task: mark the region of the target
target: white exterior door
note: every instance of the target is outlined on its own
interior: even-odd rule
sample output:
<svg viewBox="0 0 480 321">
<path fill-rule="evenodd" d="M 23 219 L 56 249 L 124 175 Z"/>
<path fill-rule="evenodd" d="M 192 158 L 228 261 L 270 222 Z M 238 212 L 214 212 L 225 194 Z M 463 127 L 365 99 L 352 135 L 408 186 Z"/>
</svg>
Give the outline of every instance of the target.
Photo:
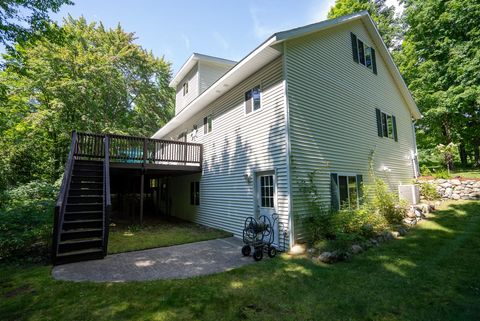
<svg viewBox="0 0 480 321">
<path fill-rule="evenodd" d="M 279 242 L 279 236 L 278 221 L 274 222 L 273 216 L 271 215 L 276 214 L 276 179 L 275 174 L 272 170 L 268 172 L 262 172 L 257 174 L 256 190 L 257 198 L 257 217 L 264 215 L 268 217 L 273 226 L 274 236 L 274 243 L 278 248 Z"/>
</svg>

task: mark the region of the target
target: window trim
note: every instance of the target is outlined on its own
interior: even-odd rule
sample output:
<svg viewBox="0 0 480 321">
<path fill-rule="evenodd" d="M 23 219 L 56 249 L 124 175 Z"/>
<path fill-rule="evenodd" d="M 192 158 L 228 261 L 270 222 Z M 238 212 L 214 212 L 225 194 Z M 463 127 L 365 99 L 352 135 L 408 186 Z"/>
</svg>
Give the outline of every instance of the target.
<svg viewBox="0 0 480 321">
<path fill-rule="evenodd" d="M 190 184 L 190 205 L 193 206 L 199 206 L 200 204 L 200 183 L 197 179 L 196 181 L 191 181 Z"/>
<path fill-rule="evenodd" d="M 378 74 L 376 60 L 376 51 L 374 47 L 360 38 L 354 33 L 350 31 L 351 35 L 351 42 L 355 37 L 356 56 L 358 56 L 352 60 L 358 64 L 361 65 L 369 70 L 376 75 Z M 370 54 L 371 62 L 370 66 L 367 66 L 366 52 L 366 48 L 370 48 Z M 361 42 L 363 46 L 362 50 L 364 59 L 364 64 L 361 62 L 360 57 L 360 53 L 359 42 Z M 353 46 L 353 42 L 352 45 L 352 51 L 354 50 Z M 355 52 L 352 52 L 352 56 L 355 53 Z"/>
<path fill-rule="evenodd" d="M 203 118 L 203 134 L 204 136 L 209 135 L 212 131 L 213 133 L 213 116 L 211 113 Z M 209 131 L 208 128 L 209 120 L 210 118 L 211 128 Z"/>
<path fill-rule="evenodd" d="M 357 179 L 358 175 L 363 175 L 358 173 L 346 172 L 330 172 L 329 175 L 335 174 L 337 175 L 336 180 L 337 178 L 336 185 L 336 195 L 337 201 L 339 208 L 336 210 L 342 210 L 341 206 L 340 197 L 340 189 L 339 184 L 340 176 L 342 176 L 347 177 L 347 186 L 348 184 L 348 177 L 356 177 L 355 178 L 355 186 L 357 194 L 357 198 L 356 203 L 357 201 L 357 207 L 353 210 L 361 208 L 360 207 L 360 197 L 359 184 Z M 348 199 L 350 199 L 350 192 L 348 188 L 347 187 Z"/>
<path fill-rule="evenodd" d="M 262 110 L 263 105 L 262 101 L 263 99 L 263 95 L 262 84 L 260 83 L 252 87 L 248 90 L 244 92 L 243 99 L 244 99 L 243 106 L 244 115 L 247 116 L 251 115 L 258 112 Z M 257 86 L 259 88 L 260 96 L 260 102 L 259 100 L 260 105 L 258 109 L 255 110 L 254 108 L 253 93 L 252 94 L 252 111 L 248 113 L 247 113 L 246 109 L 246 105 L 247 101 L 245 100 L 245 96 L 247 92 L 253 91 Z"/>
<path fill-rule="evenodd" d="M 182 89 L 183 97 L 187 95 L 189 91 L 189 82 L 187 81 L 185 81 L 182 86 Z"/>
</svg>

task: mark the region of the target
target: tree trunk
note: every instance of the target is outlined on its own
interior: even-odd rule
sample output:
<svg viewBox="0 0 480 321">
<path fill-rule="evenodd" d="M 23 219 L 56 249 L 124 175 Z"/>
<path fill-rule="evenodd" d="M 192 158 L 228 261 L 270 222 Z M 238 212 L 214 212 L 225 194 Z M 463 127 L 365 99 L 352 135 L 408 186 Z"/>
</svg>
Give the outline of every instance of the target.
<svg viewBox="0 0 480 321">
<path fill-rule="evenodd" d="M 462 143 L 458 145 L 459 153 L 459 154 L 461 162 L 463 168 L 467 167 L 468 164 L 467 159 L 467 153 L 465 147 L 466 146 Z"/>
<path fill-rule="evenodd" d="M 447 145 L 451 143 L 452 141 L 452 136 L 450 126 L 448 120 L 449 119 L 444 119 L 443 126 L 443 130 Z M 453 155 L 449 153 L 448 152 L 445 156 L 445 160 L 448 170 L 450 170 L 450 171 L 454 170 Z"/>
<path fill-rule="evenodd" d="M 478 141 L 474 143 L 474 167 L 480 167 L 480 142 Z"/>
</svg>

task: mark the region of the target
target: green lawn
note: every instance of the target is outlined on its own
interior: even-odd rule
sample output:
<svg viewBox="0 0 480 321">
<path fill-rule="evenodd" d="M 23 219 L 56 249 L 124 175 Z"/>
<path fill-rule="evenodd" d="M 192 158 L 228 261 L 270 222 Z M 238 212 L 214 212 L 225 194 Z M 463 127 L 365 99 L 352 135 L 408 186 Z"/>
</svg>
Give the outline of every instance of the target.
<svg viewBox="0 0 480 321">
<path fill-rule="evenodd" d="M 50 276 L 51 266 L 4 266 L 0 268 L 0 320 L 230 320 L 456 320 L 479 320 L 480 313 L 480 202 L 463 202 L 453 204 L 441 211 L 436 212 L 435 216 L 421 224 L 404 238 L 388 243 L 357 256 L 353 260 L 332 265 L 317 264 L 303 258 L 284 256 L 265 260 L 225 273 L 185 280 L 101 284 L 61 282 L 52 280 Z"/>
<path fill-rule="evenodd" d="M 451 172 L 451 176 L 454 177 L 460 176 L 466 178 L 473 178 L 480 179 L 480 170 L 458 170 L 460 171 L 455 171 Z"/>
<path fill-rule="evenodd" d="M 189 222 L 171 218 L 172 219 L 148 220 L 142 226 L 117 223 L 117 225 L 110 228 L 108 251 L 109 254 L 174 245 L 201 241 L 232 236 L 232 234 L 221 230 L 210 228 Z"/>
</svg>

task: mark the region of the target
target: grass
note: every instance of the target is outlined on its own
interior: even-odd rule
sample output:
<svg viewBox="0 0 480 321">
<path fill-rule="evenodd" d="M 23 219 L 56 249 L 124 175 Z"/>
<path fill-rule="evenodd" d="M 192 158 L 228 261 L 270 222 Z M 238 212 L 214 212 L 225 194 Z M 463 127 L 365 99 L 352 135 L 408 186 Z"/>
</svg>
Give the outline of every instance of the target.
<svg viewBox="0 0 480 321">
<path fill-rule="evenodd" d="M 0 266 L 0 320 L 277 320 L 478 320 L 480 315 L 480 202 L 460 202 L 449 204 L 406 236 L 356 256 L 353 260 L 332 265 L 318 264 L 304 258 L 284 255 L 273 259 L 268 259 L 224 273 L 184 280 L 120 283 L 77 283 L 54 281 L 50 275 L 51 266 Z"/>
<path fill-rule="evenodd" d="M 109 254 L 139 250 L 201 241 L 232 236 L 232 234 L 227 232 L 172 218 L 173 219 L 160 219 L 146 221 L 143 226 L 137 225 L 131 225 L 119 222 L 116 226 L 110 228 L 108 251 Z"/>
<path fill-rule="evenodd" d="M 470 178 L 480 179 L 480 170 L 476 169 L 478 170 L 463 170 L 455 171 L 451 172 L 451 176 L 454 177 L 461 176 L 459 177 Z"/>
</svg>

